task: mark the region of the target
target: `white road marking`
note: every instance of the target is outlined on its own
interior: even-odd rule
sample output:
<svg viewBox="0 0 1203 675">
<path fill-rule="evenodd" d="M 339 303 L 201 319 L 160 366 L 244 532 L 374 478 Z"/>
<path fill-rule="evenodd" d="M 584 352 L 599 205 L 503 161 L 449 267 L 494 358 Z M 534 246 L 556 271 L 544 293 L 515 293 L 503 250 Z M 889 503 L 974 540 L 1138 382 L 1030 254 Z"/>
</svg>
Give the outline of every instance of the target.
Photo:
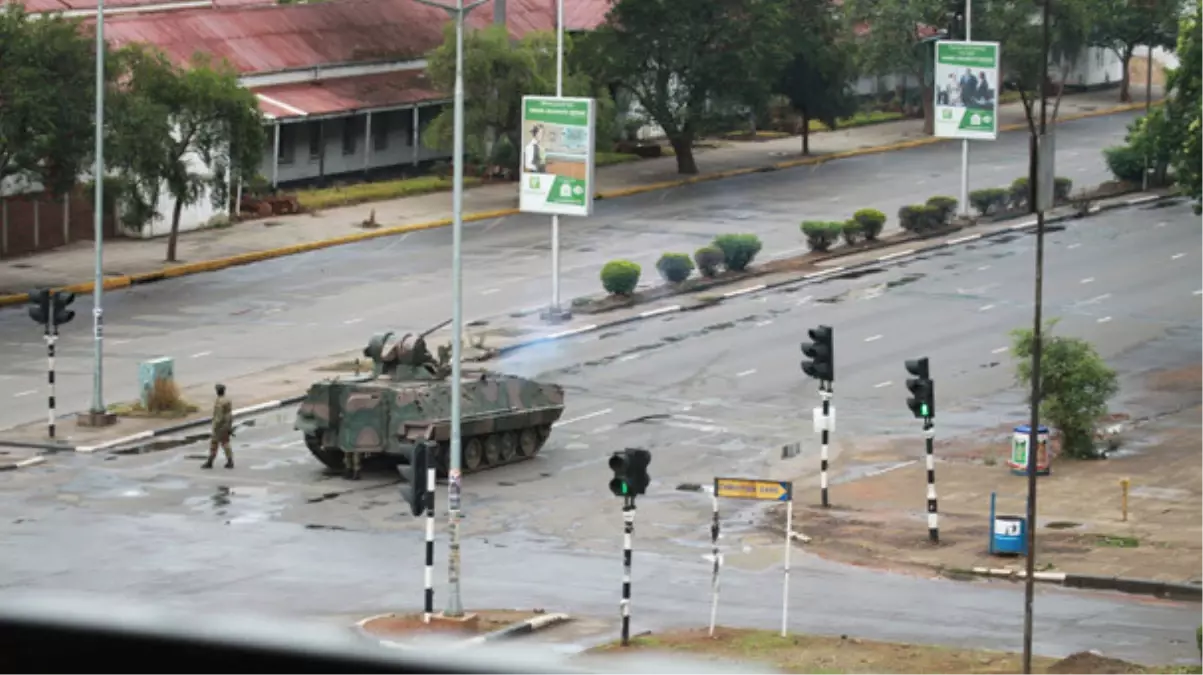
<svg viewBox="0 0 1203 675">
<path fill-rule="evenodd" d="M 984 271 L 988 270 L 992 266 L 988 265 L 984 265 L 977 268 L 977 271 Z"/>
<path fill-rule="evenodd" d="M 994 354 L 998 354 L 1006 352 L 1009 350 L 1009 347 L 1002 347 L 994 349 L 993 349 L 991 353 Z"/>
<path fill-rule="evenodd" d="M 577 417 L 564 420 L 560 420 L 553 424 L 553 426 L 561 426 L 589 419 L 610 413 L 613 409 L 608 408 Z"/>
<path fill-rule="evenodd" d="M 838 266 L 840 267 L 831 268 L 811 273 L 803 276 L 803 279 L 808 280 L 820 276 L 836 273 L 844 270 L 845 266 Z"/>
<path fill-rule="evenodd" d="M 872 342 L 878 340 L 882 338 L 882 335 L 875 335 L 864 339 L 865 342 Z"/>
<path fill-rule="evenodd" d="M 641 351 L 640 353 L 630 354 L 623 356 L 618 359 L 619 362 L 625 362 L 634 360 L 640 358 L 643 354 Z"/>
<path fill-rule="evenodd" d="M 765 284 L 760 284 L 753 286 L 739 289 L 725 293 L 721 296 L 725 299 L 761 290 L 765 288 Z"/>
<path fill-rule="evenodd" d="M 796 302 L 796 305 L 800 306 L 801 305 L 806 303 L 814 297 L 810 295 L 807 295 Z"/>
<path fill-rule="evenodd" d="M 987 311 L 994 308 L 996 306 L 993 304 L 988 304 L 979 308 L 979 311 Z"/>
<path fill-rule="evenodd" d="M 12 396 L 17 397 L 22 397 L 30 395 L 37 393 L 37 390 L 28 390 L 16 393 Z"/>
<path fill-rule="evenodd" d="M 206 356 L 212 354 L 212 352 L 210 351 L 202 351 L 204 352 L 199 352 L 192 355 L 191 358 L 198 358 Z"/>
<path fill-rule="evenodd" d="M 922 185 L 926 183 L 927 182 L 925 179 L 921 179 L 916 182 L 916 185 Z"/>
<path fill-rule="evenodd" d="M 1164 227 L 1168 224 L 1166 221 L 1163 221 L 1156 223 L 1155 227 Z"/>
<path fill-rule="evenodd" d="M 1021 230 L 1030 228 L 1036 225 L 1038 221 L 1030 220 L 1010 226 L 1008 229 L 1013 231 L 1017 230 Z"/>
<path fill-rule="evenodd" d="M 485 290 L 480 294 L 485 295 L 489 295 L 494 294 L 501 291 L 499 290 L 501 289 L 491 288 L 493 289 L 488 289 Z"/>
<path fill-rule="evenodd" d="M 714 422 L 715 420 L 708 418 L 679 414 L 673 416 L 677 418 L 699 422 L 710 423 Z M 685 407 L 686 410 L 690 409 L 690 407 Z"/>
<path fill-rule="evenodd" d="M 885 381 L 874 385 L 874 388 L 882 388 L 890 386 L 892 383 L 892 381 Z"/>
<path fill-rule="evenodd" d="M 1100 302 L 1107 299 L 1111 297 L 1111 293 L 1106 293 L 1084 301 L 1080 304 L 1084 305 L 1093 304 Z"/>
<path fill-rule="evenodd" d="M 1079 247 L 1082 245 L 1079 243 L 1074 243 L 1067 246 L 1067 249 L 1074 249 Z"/>
<path fill-rule="evenodd" d="M 1147 202 L 1159 199 L 1159 195 L 1149 195 L 1141 197 L 1127 200 L 1127 205 L 1133 205 Z"/>
<path fill-rule="evenodd" d="M 265 309 L 265 314 L 273 314 L 281 312 L 283 310 L 280 308 L 271 308 L 266 310 Z"/>
<path fill-rule="evenodd" d="M 1096 280 L 1092 277 L 1087 277 L 1089 278 L 1085 278 L 1080 281 L 1081 284 L 1086 284 L 1091 283 Z"/>
<path fill-rule="evenodd" d="M 1171 260 L 1176 260 L 1180 258 L 1185 256 L 1185 254 L 1183 253 L 1178 253 L 1171 256 Z"/>
<path fill-rule="evenodd" d="M 117 340 L 107 340 L 106 342 L 111 346 L 126 344 L 132 341 L 129 339 L 119 339 Z"/>
<path fill-rule="evenodd" d="M 1108 316 L 1100 318 L 1096 321 L 1099 323 L 1104 323 L 1112 321 L 1112 317 Z"/>
<path fill-rule="evenodd" d="M 945 244 L 950 246 L 966 242 L 975 240 L 981 238 L 982 234 L 973 234 L 946 241 Z"/>
<path fill-rule="evenodd" d="M 754 325 L 756 327 L 762 327 L 770 325 L 773 323 L 773 320 L 766 320 L 759 322 Z"/>
<path fill-rule="evenodd" d="M 364 319 L 360 318 L 354 318 L 356 319 L 347 320 L 342 323 L 345 325 L 350 325 L 358 323 L 362 321 Z"/>
<path fill-rule="evenodd" d="M 837 202 L 840 201 L 841 197 L 839 196 L 834 196 L 829 198 L 829 201 L 833 202 Z"/>
<path fill-rule="evenodd" d="M 883 256 L 877 258 L 877 262 L 882 262 L 900 257 L 906 256 L 915 253 L 915 249 L 910 249 Z"/>
<path fill-rule="evenodd" d="M 596 428 L 590 431 L 589 434 L 595 434 L 606 433 L 611 431 L 617 428 L 616 425 L 608 424 Z"/>
<path fill-rule="evenodd" d="M 751 369 L 737 373 L 736 377 L 745 377 L 753 374 L 757 372 L 756 369 Z"/>
<path fill-rule="evenodd" d="M 638 315 L 642 318 L 647 318 L 670 312 L 674 312 L 680 310 L 680 305 L 673 305 L 643 312 Z"/>
</svg>

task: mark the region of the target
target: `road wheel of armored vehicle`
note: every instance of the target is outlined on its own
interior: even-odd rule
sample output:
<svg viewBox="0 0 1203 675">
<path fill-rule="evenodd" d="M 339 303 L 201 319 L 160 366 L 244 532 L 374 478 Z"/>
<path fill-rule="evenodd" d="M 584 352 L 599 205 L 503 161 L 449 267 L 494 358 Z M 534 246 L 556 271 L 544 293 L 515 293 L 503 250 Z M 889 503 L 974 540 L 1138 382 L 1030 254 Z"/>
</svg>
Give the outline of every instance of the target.
<svg viewBox="0 0 1203 675">
<path fill-rule="evenodd" d="M 345 454 L 342 450 L 322 448 L 320 436 L 306 434 L 304 436 L 305 444 L 312 454 L 322 463 L 329 468 L 341 471 L 344 467 L 344 458 Z"/>
<path fill-rule="evenodd" d="M 522 430 L 518 437 L 517 444 L 517 451 L 520 456 L 527 458 L 533 457 L 538 451 L 540 444 L 536 429 L 528 428 Z"/>
<path fill-rule="evenodd" d="M 469 439 L 464 443 L 463 450 L 463 465 L 464 469 L 470 472 L 478 469 L 483 465 L 485 452 L 480 439 L 475 437 Z"/>
<path fill-rule="evenodd" d="M 500 464 L 508 463 L 514 460 L 517 452 L 518 439 L 517 434 L 511 431 L 499 434 L 499 454 Z"/>
<path fill-rule="evenodd" d="M 488 466 L 496 466 L 500 464 L 501 454 L 501 441 L 500 434 L 490 434 L 485 437 L 483 444 L 484 448 L 484 464 Z"/>
</svg>

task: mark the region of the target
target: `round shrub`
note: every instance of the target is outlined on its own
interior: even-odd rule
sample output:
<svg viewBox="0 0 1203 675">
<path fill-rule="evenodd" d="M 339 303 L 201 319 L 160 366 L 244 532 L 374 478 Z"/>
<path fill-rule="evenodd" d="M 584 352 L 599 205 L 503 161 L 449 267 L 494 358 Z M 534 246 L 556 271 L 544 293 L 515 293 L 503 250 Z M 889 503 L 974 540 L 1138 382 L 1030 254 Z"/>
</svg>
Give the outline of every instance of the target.
<svg viewBox="0 0 1203 675">
<path fill-rule="evenodd" d="M 862 239 L 863 231 L 863 227 L 860 222 L 854 219 L 850 219 L 842 223 L 834 223 L 840 226 L 843 237 L 847 245 L 851 246 L 856 244 Z"/>
<path fill-rule="evenodd" d="M 826 252 L 840 237 L 842 230 L 842 223 L 822 221 L 803 221 L 800 226 L 810 249 L 816 252 Z"/>
<path fill-rule="evenodd" d="M 939 229 L 943 227 L 947 224 L 947 215 L 944 209 L 940 206 L 928 205 L 923 205 L 922 224 L 923 230 L 927 231 Z"/>
<path fill-rule="evenodd" d="M 685 281 L 690 275 L 694 269 L 694 263 L 688 255 L 683 253 L 669 253 L 663 254 L 657 262 L 656 266 L 663 279 L 670 283 L 679 283 Z"/>
<path fill-rule="evenodd" d="M 927 200 L 926 206 L 937 209 L 940 215 L 938 220 L 939 224 L 945 224 L 951 221 L 952 217 L 955 213 L 959 203 L 957 199 L 946 196 L 933 196 Z"/>
<path fill-rule="evenodd" d="M 853 217 L 861 226 L 861 232 L 865 239 L 869 241 L 875 241 L 882 230 L 887 219 L 886 214 L 878 210 L 872 209 L 861 209 L 856 212 Z"/>
<path fill-rule="evenodd" d="M 900 208 L 898 215 L 900 226 L 906 231 L 914 233 L 922 231 L 926 227 L 925 215 L 926 205 L 909 205 Z"/>
<path fill-rule="evenodd" d="M 722 250 L 713 245 L 708 245 L 695 250 L 694 261 L 699 271 L 704 277 L 711 278 L 717 276 L 724 261 L 724 254 Z"/>
<path fill-rule="evenodd" d="M 1073 185 L 1073 180 L 1065 177 L 1055 177 L 1054 182 L 1054 197 L 1056 202 L 1064 202 L 1069 200 Z"/>
<path fill-rule="evenodd" d="M 973 191 L 968 194 L 970 204 L 979 214 L 984 216 L 996 212 L 1005 208 L 1008 198 L 1008 190 L 1004 188 L 987 188 Z"/>
<path fill-rule="evenodd" d="M 733 271 L 744 271 L 762 248 L 762 243 L 756 235 L 750 234 L 728 234 L 717 237 L 712 244 L 723 252 L 724 258 L 724 264 L 727 269 Z"/>
<path fill-rule="evenodd" d="M 1021 177 L 1014 180 L 1009 189 L 1008 199 L 1010 208 L 1016 210 L 1024 210 L 1028 209 L 1030 192 L 1029 187 L 1029 181 L 1027 177 Z"/>
<path fill-rule="evenodd" d="M 629 296 L 637 286 L 641 273 L 641 267 L 636 263 L 625 260 L 616 260 L 608 262 L 602 269 L 600 276 L 604 289 L 609 293 L 621 296 Z"/>
<path fill-rule="evenodd" d="M 1144 172 L 1144 165 L 1145 159 L 1143 153 L 1131 145 L 1108 147 L 1103 152 L 1108 168 L 1115 177 L 1120 180 L 1133 183 L 1140 183 Z"/>
</svg>

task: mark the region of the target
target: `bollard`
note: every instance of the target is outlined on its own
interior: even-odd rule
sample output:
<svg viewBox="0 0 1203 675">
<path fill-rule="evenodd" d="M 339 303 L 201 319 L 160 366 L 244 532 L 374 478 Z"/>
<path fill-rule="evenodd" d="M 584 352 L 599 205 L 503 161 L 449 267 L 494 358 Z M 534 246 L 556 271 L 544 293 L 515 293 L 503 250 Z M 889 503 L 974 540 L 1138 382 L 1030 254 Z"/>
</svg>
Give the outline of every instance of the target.
<svg viewBox="0 0 1203 675">
<path fill-rule="evenodd" d="M 1122 521 L 1125 522 L 1128 520 L 1128 499 L 1130 484 L 1130 479 L 1126 477 L 1119 481 L 1121 488 L 1122 497 L 1121 501 L 1122 507 Z"/>
</svg>

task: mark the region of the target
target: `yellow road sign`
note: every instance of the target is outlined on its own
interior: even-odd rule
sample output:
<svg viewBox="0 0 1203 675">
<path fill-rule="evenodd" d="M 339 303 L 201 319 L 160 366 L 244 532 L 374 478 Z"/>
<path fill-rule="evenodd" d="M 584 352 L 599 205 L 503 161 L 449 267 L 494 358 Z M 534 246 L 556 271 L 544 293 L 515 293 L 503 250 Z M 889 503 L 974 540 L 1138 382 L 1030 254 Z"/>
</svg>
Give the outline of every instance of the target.
<svg viewBox="0 0 1203 675">
<path fill-rule="evenodd" d="M 754 479 L 730 478 L 715 478 L 714 487 L 715 495 L 720 498 L 742 499 L 783 502 L 788 502 L 792 500 L 792 482 Z"/>
</svg>

